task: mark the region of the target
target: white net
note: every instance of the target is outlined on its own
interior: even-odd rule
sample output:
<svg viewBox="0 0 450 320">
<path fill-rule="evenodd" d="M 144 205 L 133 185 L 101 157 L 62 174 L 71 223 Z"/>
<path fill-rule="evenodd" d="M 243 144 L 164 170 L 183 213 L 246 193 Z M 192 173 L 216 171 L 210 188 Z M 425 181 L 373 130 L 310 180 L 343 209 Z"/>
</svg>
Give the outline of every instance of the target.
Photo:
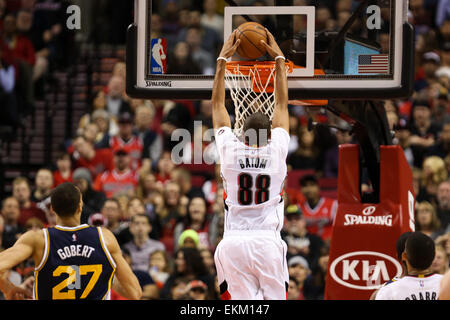
<svg viewBox="0 0 450 320">
<path fill-rule="evenodd" d="M 262 112 L 268 116 L 272 120 L 275 103 L 274 85 L 275 65 L 268 65 L 263 68 L 245 68 L 245 72 L 239 64 L 228 65 L 226 70 L 225 81 L 227 86 L 230 90 L 230 94 L 235 106 L 235 118 L 234 132 L 237 137 L 241 136 L 244 123 L 246 118 L 250 115 L 256 112 Z"/>
</svg>

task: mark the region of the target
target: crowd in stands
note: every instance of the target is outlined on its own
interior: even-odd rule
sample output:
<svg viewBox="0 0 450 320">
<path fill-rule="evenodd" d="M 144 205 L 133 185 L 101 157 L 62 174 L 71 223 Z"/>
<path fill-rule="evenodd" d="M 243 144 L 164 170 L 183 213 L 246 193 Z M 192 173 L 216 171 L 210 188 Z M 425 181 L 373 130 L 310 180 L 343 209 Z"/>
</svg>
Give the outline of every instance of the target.
<svg viewBox="0 0 450 320">
<path fill-rule="evenodd" d="M 49 198 L 52 188 L 64 182 L 74 182 L 82 192 L 84 205 L 80 222 L 108 228 L 116 236 L 126 258 L 138 278 L 143 289 L 143 299 L 216 299 L 220 296 L 213 259 L 214 251 L 223 234 L 224 218 L 223 188 L 218 165 L 202 164 L 199 174 L 189 165 L 175 163 L 172 152 L 180 143 L 171 139 L 175 129 L 187 129 L 193 136 L 200 135 L 212 126 L 210 101 L 150 100 L 132 99 L 125 94 L 125 63 L 119 61 L 114 67 L 107 85 L 95 93 L 79 123 L 76 135 L 61 142 L 61 149 L 54 163 L 44 165 L 33 177 L 18 177 L 13 182 L 11 195 L 1 200 L 0 231 L 0 250 L 11 247 L 20 235 L 30 229 L 55 226 L 56 217 L 49 208 Z M 416 63 L 413 95 L 408 99 L 383 101 L 390 126 L 395 132 L 395 143 L 402 147 L 413 172 L 416 201 L 416 229 L 432 237 L 438 245 L 432 270 L 443 274 L 449 267 L 450 245 L 450 3 L 444 0 L 410 0 L 410 20 L 415 26 Z M 307 129 L 307 114 L 303 106 L 291 106 L 290 111 L 290 141 L 288 159 L 288 174 L 300 170 L 307 172 L 298 179 L 298 188 L 285 189 L 285 220 L 282 235 L 288 246 L 287 258 L 290 278 L 287 299 L 323 300 L 332 225 L 337 203 L 335 198 L 321 194 L 320 178 L 337 178 L 339 144 L 357 142 L 349 132 L 324 127 L 311 131 Z M 75 35 L 65 29 L 65 9 L 71 1 L 25 0 L 0 0 L 0 119 L 20 124 L 20 119 L 32 107 L 35 91 L 39 89 L 39 82 L 55 70 L 67 67 Z M 223 1 L 155 0 L 151 21 L 152 38 L 167 38 L 168 73 L 194 74 L 214 74 L 215 59 L 223 41 Z M 104 9 L 104 13 L 89 22 L 93 31 L 82 41 L 97 41 L 124 45 L 126 27 L 133 12 L 124 1 L 110 0 L 118 7 L 106 11 L 104 1 L 91 1 L 96 10 Z M 336 30 L 347 20 L 357 1 L 346 0 L 300 1 L 294 0 L 296 4 L 313 4 L 317 6 L 318 25 L 325 29 Z M 34 266 L 31 261 L 15 267 L 10 276 L 11 281 L 19 283 L 33 275 Z M 345 126 L 349 124 L 317 107 L 313 113 L 307 113 L 318 121 Z M 216 160 L 215 146 L 214 141 L 201 143 L 201 151 Z M 195 155 L 191 141 L 183 146 L 182 157 L 189 164 Z M 235 1 L 251 5 L 271 5 L 271 0 Z M 108 27 L 99 24 L 116 18 L 119 22 Z M 192 126 L 195 120 L 201 121 L 201 130 Z M 114 291 L 113 299 L 123 299 Z"/>
</svg>

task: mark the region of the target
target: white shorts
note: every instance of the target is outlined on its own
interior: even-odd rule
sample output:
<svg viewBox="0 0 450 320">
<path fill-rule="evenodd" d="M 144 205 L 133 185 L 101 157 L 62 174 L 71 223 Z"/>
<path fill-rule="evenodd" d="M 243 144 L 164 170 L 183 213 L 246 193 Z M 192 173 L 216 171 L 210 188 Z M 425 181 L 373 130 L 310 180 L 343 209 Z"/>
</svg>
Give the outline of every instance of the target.
<svg viewBox="0 0 450 320">
<path fill-rule="evenodd" d="M 285 242 L 281 239 L 280 232 L 260 230 L 233 230 L 231 231 L 226 231 L 223 238 L 217 247 L 214 256 L 217 273 L 218 281 L 223 299 L 241 300 L 286 300 L 287 286 L 289 282 L 289 276 L 286 258 L 287 246 Z"/>
</svg>

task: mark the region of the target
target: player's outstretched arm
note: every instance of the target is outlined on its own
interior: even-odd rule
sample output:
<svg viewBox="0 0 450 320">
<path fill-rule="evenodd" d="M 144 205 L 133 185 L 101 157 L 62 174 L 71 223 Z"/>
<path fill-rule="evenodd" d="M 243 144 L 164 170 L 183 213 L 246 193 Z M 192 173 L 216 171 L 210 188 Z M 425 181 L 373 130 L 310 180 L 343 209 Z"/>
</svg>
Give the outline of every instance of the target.
<svg viewBox="0 0 450 320">
<path fill-rule="evenodd" d="M 9 281 L 7 275 L 8 271 L 15 266 L 32 256 L 34 253 L 35 244 L 39 241 L 39 237 L 43 238 L 42 231 L 28 231 L 19 238 L 13 246 L 0 253 L 0 289 L 8 300 L 19 300 L 32 298 L 31 293 L 27 290 L 16 286 Z"/>
<path fill-rule="evenodd" d="M 142 295 L 142 290 L 138 281 L 138 280 L 128 264 L 123 257 L 120 247 L 115 237 L 112 232 L 105 228 L 102 228 L 102 232 L 104 236 L 107 248 L 110 253 L 116 264 L 116 270 L 115 274 L 116 278 L 114 282 L 114 288 L 119 294 L 128 299 L 135 300 L 140 300 Z"/>
<path fill-rule="evenodd" d="M 284 129 L 289 132 L 289 125 L 288 102 L 288 86 L 284 55 L 275 40 L 272 34 L 266 29 L 267 39 L 267 43 L 261 39 L 261 43 L 265 46 L 267 51 L 271 56 L 272 58 L 276 59 L 275 89 L 275 107 L 272 122 L 272 128 L 280 127 Z"/>
<path fill-rule="evenodd" d="M 236 29 L 225 42 L 223 47 L 217 60 L 216 72 L 214 82 L 212 93 L 212 109 L 213 126 L 215 130 L 221 127 L 226 126 L 231 127 L 231 123 L 230 118 L 225 106 L 225 74 L 226 60 L 233 55 L 239 46 L 240 40 L 236 38 Z"/>
</svg>

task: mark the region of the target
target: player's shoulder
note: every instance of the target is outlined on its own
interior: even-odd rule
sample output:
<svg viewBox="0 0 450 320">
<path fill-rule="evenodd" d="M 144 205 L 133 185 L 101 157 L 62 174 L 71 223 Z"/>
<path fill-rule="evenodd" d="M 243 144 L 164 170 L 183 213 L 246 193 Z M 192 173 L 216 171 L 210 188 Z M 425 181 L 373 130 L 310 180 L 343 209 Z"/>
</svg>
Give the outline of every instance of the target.
<svg viewBox="0 0 450 320">
<path fill-rule="evenodd" d="M 287 148 L 290 140 L 290 136 L 288 130 L 287 132 L 284 128 L 278 127 L 271 129 L 271 142 L 272 146 L 274 144 L 278 146 L 283 146 L 281 147 Z"/>
<path fill-rule="evenodd" d="M 396 282 L 402 278 L 399 277 L 395 277 L 391 279 L 383 284 L 382 287 L 384 287 L 391 284 Z"/>
<path fill-rule="evenodd" d="M 118 245 L 117 239 L 116 238 L 114 234 L 108 229 L 104 227 L 95 227 L 97 228 L 100 235 L 100 237 L 102 241 L 108 250 L 112 252 Z"/>
<path fill-rule="evenodd" d="M 226 126 L 222 126 L 222 127 L 217 128 L 215 132 L 215 138 L 230 137 L 235 135 L 233 133 L 231 127 Z"/>
</svg>

